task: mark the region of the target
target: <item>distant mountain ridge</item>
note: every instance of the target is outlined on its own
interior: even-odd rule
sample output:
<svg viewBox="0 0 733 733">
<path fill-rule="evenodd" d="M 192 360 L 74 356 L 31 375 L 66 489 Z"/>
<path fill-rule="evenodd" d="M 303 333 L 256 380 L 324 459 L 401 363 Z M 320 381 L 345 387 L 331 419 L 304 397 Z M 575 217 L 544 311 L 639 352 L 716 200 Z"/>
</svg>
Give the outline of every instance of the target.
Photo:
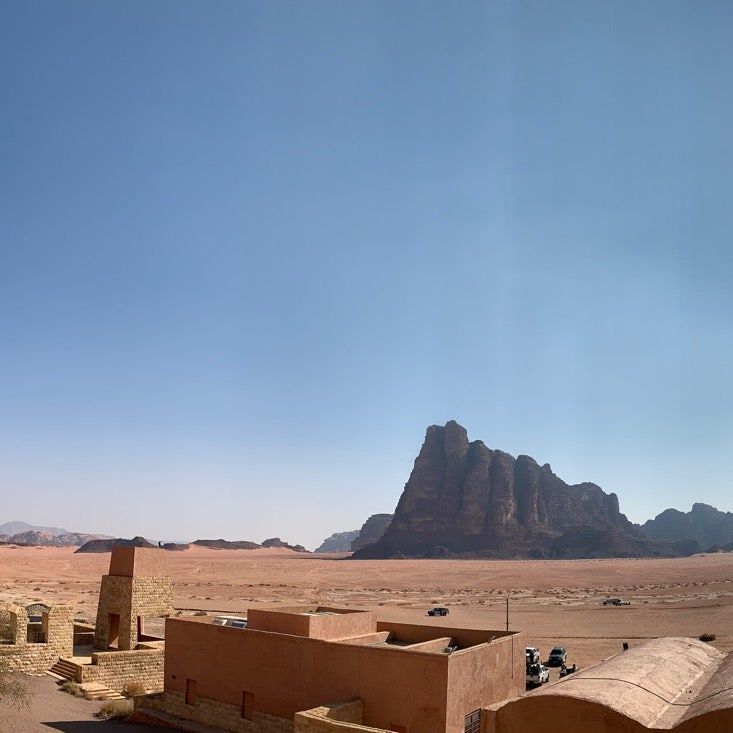
<svg viewBox="0 0 733 733">
<path fill-rule="evenodd" d="M 0 524 L 0 536 L 12 536 L 18 534 L 30 532 L 41 532 L 56 536 L 64 534 L 69 534 L 69 530 L 58 527 L 50 527 L 34 525 L 29 524 L 23 521 L 10 521 Z"/>
<path fill-rule="evenodd" d="M 262 548 L 282 548 L 301 553 L 310 552 L 301 545 L 291 545 L 276 537 L 264 540 L 261 544 L 249 541 L 230 541 L 222 539 L 210 540 L 197 540 L 189 544 L 181 543 L 169 543 L 155 544 L 141 536 L 137 536 L 131 539 L 117 538 L 97 539 L 86 542 L 75 551 L 79 553 L 99 553 L 110 552 L 115 547 L 141 547 L 154 548 L 159 546 L 168 551 L 186 551 L 191 545 L 215 549 L 251 550 Z"/>
<path fill-rule="evenodd" d="M 71 532 L 61 527 L 43 527 L 29 524 L 19 521 L 12 521 L 0 525 L 0 543 L 22 545 L 64 547 L 81 545 L 88 541 L 98 539 L 106 539 L 108 535 L 98 534 Z"/>
<path fill-rule="evenodd" d="M 673 508 L 666 509 L 654 518 L 647 521 L 641 527 L 642 531 L 652 539 L 669 541 L 692 540 L 697 542 L 703 550 L 716 546 L 725 546 L 733 543 L 733 513 L 721 511 L 714 507 L 703 503 L 695 503 L 689 512 L 683 512 Z"/>
<path fill-rule="evenodd" d="M 529 456 L 521 455 L 516 458 L 502 451 L 489 449 L 481 440 L 469 442 L 466 429 L 450 420 L 445 426 L 433 425 L 427 429 L 425 439 L 391 522 L 380 540 L 355 552 L 353 558 L 428 557 L 565 558 L 628 557 L 689 554 L 698 549 L 696 542 L 671 543 L 653 541 L 621 514 L 616 494 L 608 494 L 592 482 L 569 485 L 554 474 L 549 464 L 540 465 Z"/>
</svg>

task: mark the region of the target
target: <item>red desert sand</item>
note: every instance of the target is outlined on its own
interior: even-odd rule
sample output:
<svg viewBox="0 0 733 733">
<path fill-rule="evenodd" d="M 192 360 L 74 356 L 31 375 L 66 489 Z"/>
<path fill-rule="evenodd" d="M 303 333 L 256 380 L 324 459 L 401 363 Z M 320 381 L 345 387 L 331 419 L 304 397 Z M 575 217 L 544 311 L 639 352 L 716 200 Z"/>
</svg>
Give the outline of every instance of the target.
<svg viewBox="0 0 733 733">
<path fill-rule="evenodd" d="M 733 553 L 708 554 L 678 559 L 644 559 L 543 561 L 433 560 L 352 561 L 333 556 L 304 555 L 280 548 L 239 551 L 194 548 L 165 554 L 173 581 L 175 607 L 188 614 L 197 610 L 243 613 L 249 606 L 317 603 L 377 610 L 383 618 L 392 620 L 421 619 L 426 623 L 500 629 L 505 627 L 506 597 L 510 598 L 510 628 L 526 631 L 528 645 L 539 646 L 544 656 L 554 644 L 567 646 L 570 660 L 586 667 L 621 650 L 622 643 L 660 636 L 698 636 L 705 632 L 717 635 L 714 645 L 725 652 L 733 649 Z M 94 621 L 100 576 L 107 572 L 110 554 L 74 554 L 73 548 L 34 548 L 2 546 L 0 550 L 0 599 L 24 603 L 64 601 L 76 602 L 78 616 Z M 428 618 L 424 612 L 435 604 L 450 608 L 450 618 Z M 631 601 L 631 606 L 605 607 L 600 602 L 609 595 Z"/>
</svg>

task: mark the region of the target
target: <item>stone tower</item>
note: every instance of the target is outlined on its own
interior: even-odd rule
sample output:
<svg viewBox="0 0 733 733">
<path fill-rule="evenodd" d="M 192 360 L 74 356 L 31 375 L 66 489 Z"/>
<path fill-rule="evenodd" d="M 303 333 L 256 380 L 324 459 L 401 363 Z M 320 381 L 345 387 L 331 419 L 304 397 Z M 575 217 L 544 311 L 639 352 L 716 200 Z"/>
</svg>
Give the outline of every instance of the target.
<svg viewBox="0 0 733 733">
<path fill-rule="evenodd" d="M 111 556 L 109 574 L 102 577 L 95 630 L 94 645 L 97 649 L 133 650 L 144 633 L 144 621 L 146 617 L 162 617 L 172 614 L 172 595 L 171 578 L 165 575 L 165 551 L 158 548 L 114 547 Z"/>
</svg>

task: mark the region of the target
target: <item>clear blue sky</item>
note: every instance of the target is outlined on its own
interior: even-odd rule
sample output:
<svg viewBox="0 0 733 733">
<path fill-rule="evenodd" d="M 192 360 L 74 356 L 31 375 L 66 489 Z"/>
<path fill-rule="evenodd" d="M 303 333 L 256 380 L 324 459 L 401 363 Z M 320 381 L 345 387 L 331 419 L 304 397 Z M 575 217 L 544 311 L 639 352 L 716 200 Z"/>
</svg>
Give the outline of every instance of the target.
<svg viewBox="0 0 733 733">
<path fill-rule="evenodd" d="M 223 2 L 94 2 L 1 2 L 0 43 L 0 479 L 3 521 L 15 519 L 128 536 L 262 538 L 275 535 L 312 546 L 332 531 L 356 528 L 370 513 L 393 510 L 428 425 L 455 418 L 490 446 L 532 455 L 570 482 L 591 480 L 620 495 L 621 507 L 634 521 L 699 499 L 732 510 L 733 375 L 733 96 L 731 90 L 733 6 L 728 2 Z"/>
</svg>

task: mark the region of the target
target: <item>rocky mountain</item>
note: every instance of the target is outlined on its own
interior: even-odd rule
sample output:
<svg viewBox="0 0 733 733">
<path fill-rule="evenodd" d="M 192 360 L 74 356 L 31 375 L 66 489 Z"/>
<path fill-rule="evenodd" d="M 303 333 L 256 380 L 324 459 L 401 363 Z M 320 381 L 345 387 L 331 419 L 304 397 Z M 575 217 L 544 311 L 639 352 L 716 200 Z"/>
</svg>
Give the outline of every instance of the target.
<svg viewBox="0 0 733 733">
<path fill-rule="evenodd" d="M 33 530 L 12 535 L 0 535 L 0 541 L 9 544 L 62 547 L 71 546 L 80 546 L 91 540 L 103 539 L 107 539 L 106 535 L 80 533 L 71 533 L 67 532 L 55 535 L 44 531 Z"/>
<path fill-rule="evenodd" d="M 92 540 L 85 543 L 75 551 L 78 553 L 98 553 L 111 552 L 112 548 L 120 546 L 127 547 L 139 547 L 154 548 L 158 546 L 139 536 L 137 536 L 131 539 L 113 538 Z"/>
<path fill-rule="evenodd" d="M 341 553 L 351 551 L 352 541 L 359 537 L 359 530 L 351 530 L 353 531 L 338 532 L 331 535 L 322 542 L 315 551 L 317 553 Z"/>
<path fill-rule="evenodd" d="M 425 557 L 563 557 L 568 558 L 646 556 L 689 553 L 696 548 L 695 543 L 675 546 L 650 540 L 620 512 L 618 498 L 592 483 L 569 485 L 554 474 L 549 464 L 539 465 L 532 457 L 521 455 L 515 458 L 507 453 L 489 448 L 480 440 L 469 442 L 466 430 L 453 420 L 442 426 L 434 425 L 427 429 L 425 440 L 401 496 L 391 523 L 379 541 L 357 551 L 354 558 Z"/>
<path fill-rule="evenodd" d="M 694 503 L 690 512 L 684 512 L 671 508 L 666 510 L 644 523 L 641 528 L 648 537 L 657 540 L 679 541 L 684 540 L 695 540 L 704 550 L 714 546 L 724 546 L 733 542 L 733 513 L 721 511 L 714 507 L 703 503 Z"/>
<path fill-rule="evenodd" d="M 11 536 L 29 532 L 40 532 L 47 533 L 53 536 L 65 534 L 69 534 L 68 530 L 58 527 L 49 527 L 32 525 L 22 521 L 10 521 L 0 525 L 0 536 Z"/>
<path fill-rule="evenodd" d="M 379 541 L 382 537 L 393 518 L 393 514 L 387 514 L 383 513 L 373 515 L 368 518 L 359 531 L 358 537 L 353 540 L 351 544 L 351 550 L 356 551 L 360 550 Z"/>
</svg>

